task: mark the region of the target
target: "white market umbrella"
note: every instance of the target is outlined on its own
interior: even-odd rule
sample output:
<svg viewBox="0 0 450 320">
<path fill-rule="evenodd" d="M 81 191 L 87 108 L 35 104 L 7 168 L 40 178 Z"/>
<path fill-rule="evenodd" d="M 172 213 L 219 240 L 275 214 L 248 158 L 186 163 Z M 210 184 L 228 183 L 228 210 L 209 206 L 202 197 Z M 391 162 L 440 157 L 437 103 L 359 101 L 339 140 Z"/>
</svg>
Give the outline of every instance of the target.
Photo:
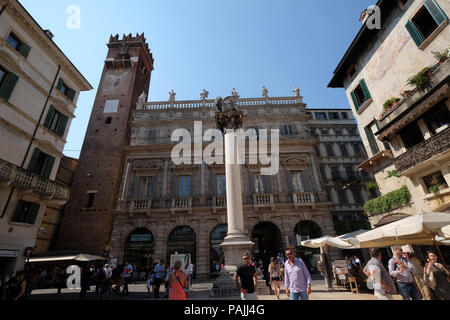
<svg viewBox="0 0 450 320">
<path fill-rule="evenodd" d="M 301 242 L 301 245 L 304 246 L 312 248 L 318 248 L 326 246 L 336 247 L 342 249 L 355 249 L 355 246 L 337 237 L 323 236 L 319 238 L 306 240 Z"/>
<path fill-rule="evenodd" d="M 101 260 L 105 260 L 107 259 L 101 256 L 92 255 L 88 254 L 80 254 L 73 258 L 73 260 L 80 261 L 92 261 Z"/>
<path fill-rule="evenodd" d="M 386 247 L 394 245 L 404 245 L 408 244 L 423 245 L 430 245 L 435 244 L 436 240 L 450 240 L 450 213 L 431 212 L 429 213 L 422 213 L 406 218 L 399 220 L 358 235 L 354 238 L 350 238 L 349 242 L 359 248 Z M 441 237 L 437 239 L 436 236 Z"/>
</svg>

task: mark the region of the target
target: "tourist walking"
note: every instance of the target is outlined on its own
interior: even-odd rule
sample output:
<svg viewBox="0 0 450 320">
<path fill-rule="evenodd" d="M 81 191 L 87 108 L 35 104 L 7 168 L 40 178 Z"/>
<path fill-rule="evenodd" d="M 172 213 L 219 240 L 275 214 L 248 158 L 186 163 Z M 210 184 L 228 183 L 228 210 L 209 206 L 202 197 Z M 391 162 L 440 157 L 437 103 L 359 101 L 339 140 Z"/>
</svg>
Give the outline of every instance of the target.
<svg viewBox="0 0 450 320">
<path fill-rule="evenodd" d="M 169 278 L 169 300 L 187 300 L 189 291 L 188 287 L 188 283 L 186 274 L 182 270 L 182 261 L 176 261 L 173 267 L 174 271 L 170 273 Z"/>
<path fill-rule="evenodd" d="M 194 273 L 195 265 L 191 263 L 190 262 L 189 269 L 189 287 L 193 286 L 192 285 L 193 277 L 194 277 Z"/>
<path fill-rule="evenodd" d="M 7 284 L 8 287 L 6 293 L 6 300 L 11 301 L 22 301 L 26 299 L 26 293 L 27 283 L 25 279 L 25 272 L 23 271 L 17 271 L 14 277 L 10 278 Z"/>
<path fill-rule="evenodd" d="M 272 290 L 274 291 L 276 295 L 278 300 L 280 299 L 279 295 L 280 291 L 280 268 L 281 270 L 279 263 L 272 257 L 270 261 L 270 264 L 268 270 L 269 272 L 270 282 L 272 286 Z"/>
<path fill-rule="evenodd" d="M 367 280 L 373 282 L 374 296 L 379 300 L 393 300 L 392 294 L 396 294 L 397 292 L 394 281 L 390 276 L 388 272 L 384 267 L 381 260 L 381 252 L 379 248 L 370 248 L 370 254 L 371 258 L 368 262 L 364 269 L 364 272 L 369 279 Z"/>
<path fill-rule="evenodd" d="M 97 271 L 95 276 L 96 286 L 96 296 L 102 298 L 106 288 L 107 277 L 105 269 L 100 267 Z"/>
<path fill-rule="evenodd" d="M 251 265 L 250 256 L 247 252 L 243 256 L 243 265 L 239 266 L 234 276 L 234 280 L 237 287 L 241 293 L 241 300 L 257 300 L 258 296 L 256 292 L 258 280 L 256 271 L 255 266 Z"/>
<path fill-rule="evenodd" d="M 166 270 L 165 285 L 165 298 L 169 297 L 170 289 L 169 284 L 170 274 L 174 271 L 174 267 L 173 266 L 169 267 L 166 264 L 167 272 Z"/>
<path fill-rule="evenodd" d="M 311 277 L 309 272 L 305 264 L 302 259 L 296 258 L 292 250 L 286 250 L 286 255 L 288 259 L 285 263 L 285 276 L 284 274 L 285 281 L 286 293 L 290 300 L 309 300 L 309 296 L 311 293 Z"/>
<path fill-rule="evenodd" d="M 164 273 L 165 269 L 164 265 L 165 261 L 161 259 L 160 263 L 155 266 L 154 270 L 153 270 L 155 274 L 154 281 L 155 286 L 154 291 L 154 299 L 159 299 L 160 297 L 159 293 L 160 291 L 160 286 L 164 278 Z"/>
<path fill-rule="evenodd" d="M 395 245 L 393 248 L 394 256 L 390 259 L 388 263 L 389 273 L 396 281 L 398 290 L 402 296 L 403 300 L 421 300 L 420 295 L 415 285 L 413 275 L 415 268 L 403 255 L 403 250 L 401 246 Z"/>
<path fill-rule="evenodd" d="M 439 299 L 444 300 L 450 300 L 450 284 L 449 280 L 450 274 L 448 270 L 440 263 L 437 262 L 438 258 L 436 253 L 433 251 L 429 251 L 428 254 L 429 262 L 425 264 L 424 278 L 430 286 L 434 293 Z"/>
<path fill-rule="evenodd" d="M 95 271 L 92 264 L 90 267 L 86 265 L 86 266 L 82 268 L 81 281 L 81 286 L 80 297 L 84 298 L 86 295 L 87 291 L 91 290 L 90 289 L 91 284 L 93 280 L 94 272 Z"/>
<path fill-rule="evenodd" d="M 57 293 L 60 294 L 61 294 L 61 291 L 64 286 L 65 278 L 65 273 L 66 273 L 64 268 L 60 268 L 62 269 L 57 269 L 58 271 L 57 275 L 56 273 L 56 278 L 55 282 L 57 287 Z"/>
<path fill-rule="evenodd" d="M 421 261 L 412 253 L 406 253 L 410 263 L 415 267 L 413 271 L 413 276 L 422 296 L 423 301 L 424 300 L 433 300 L 432 292 L 430 287 L 424 278 L 424 268 Z"/>
<path fill-rule="evenodd" d="M 128 263 L 128 261 L 125 261 L 125 265 L 124 267 L 122 276 L 123 280 L 123 287 L 122 294 L 127 296 L 129 295 L 128 286 L 131 281 L 132 272 L 134 271 L 134 270 L 131 264 Z"/>
</svg>

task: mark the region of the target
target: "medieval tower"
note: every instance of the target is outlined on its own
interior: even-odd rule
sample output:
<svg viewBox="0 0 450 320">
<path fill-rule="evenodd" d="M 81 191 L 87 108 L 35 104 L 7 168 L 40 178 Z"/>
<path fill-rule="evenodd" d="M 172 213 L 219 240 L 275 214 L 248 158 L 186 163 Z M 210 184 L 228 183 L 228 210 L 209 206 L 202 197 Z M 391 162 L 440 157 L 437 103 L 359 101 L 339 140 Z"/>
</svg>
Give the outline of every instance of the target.
<svg viewBox="0 0 450 320">
<path fill-rule="evenodd" d="M 80 156 L 78 168 L 73 181 L 70 199 L 66 206 L 58 241 L 58 249 L 75 249 L 82 250 L 95 254 L 101 254 L 110 248 L 110 240 L 121 178 L 124 165 L 125 149 L 129 143 L 130 135 L 128 123 L 132 112 L 136 107 L 136 103 L 143 91 L 148 96 L 151 75 L 154 61 L 143 33 L 134 37 L 131 34 L 120 40 L 118 35 L 110 37 L 107 56 Z"/>
</svg>

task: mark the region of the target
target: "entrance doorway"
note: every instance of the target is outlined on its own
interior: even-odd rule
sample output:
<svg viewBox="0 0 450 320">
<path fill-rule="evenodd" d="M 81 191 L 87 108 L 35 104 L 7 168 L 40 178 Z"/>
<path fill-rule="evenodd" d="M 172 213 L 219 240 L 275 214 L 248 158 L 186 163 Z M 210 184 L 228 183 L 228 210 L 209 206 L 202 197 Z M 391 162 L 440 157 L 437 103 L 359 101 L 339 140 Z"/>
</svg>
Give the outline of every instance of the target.
<svg viewBox="0 0 450 320">
<path fill-rule="evenodd" d="M 296 253 L 297 257 L 300 257 L 305 263 L 307 267 L 311 274 L 319 273 L 319 271 L 316 267 L 316 263 L 320 258 L 320 249 L 309 248 L 301 246 L 301 241 L 303 241 L 320 237 L 323 235 L 320 226 L 316 223 L 312 221 L 305 220 L 300 222 L 296 225 L 294 229 L 294 233 L 297 239 Z"/>
<path fill-rule="evenodd" d="M 153 254 L 154 238 L 152 232 L 146 228 L 139 228 L 132 232 L 129 236 L 127 240 L 125 245 L 124 256 L 123 262 L 127 261 L 134 267 L 136 271 L 141 272 L 147 272 L 151 268 L 153 260 L 152 256 Z"/>
<path fill-rule="evenodd" d="M 191 254 L 191 263 L 196 264 L 196 235 L 193 229 L 187 226 L 181 226 L 176 228 L 175 228 L 169 236 L 168 241 L 167 263 L 170 263 L 170 255 L 175 253 L 182 254 Z M 193 269 L 196 270 L 197 268 Z"/>
<path fill-rule="evenodd" d="M 270 258 L 272 257 L 276 258 L 279 253 L 283 251 L 283 247 L 281 235 L 281 232 L 278 227 L 274 224 L 270 222 L 261 222 L 254 227 L 252 234 L 252 240 L 255 244 L 253 251 L 253 256 L 255 259 L 255 263 L 261 260 L 263 265 L 264 273 L 266 281 L 268 281 L 268 267 L 270 262 Z"/>
<path fill-rule="evenodd" d="M 218 226 L 211 232 L 210 241 L 210 274 L 211 278 L 215 278 L 219 275 L 220 271 L 220 265 L 224 263 L 224 255 L 223 250 L 220 246 L 227 234 L 228 229 L 226 223 Z"/>
</svg>

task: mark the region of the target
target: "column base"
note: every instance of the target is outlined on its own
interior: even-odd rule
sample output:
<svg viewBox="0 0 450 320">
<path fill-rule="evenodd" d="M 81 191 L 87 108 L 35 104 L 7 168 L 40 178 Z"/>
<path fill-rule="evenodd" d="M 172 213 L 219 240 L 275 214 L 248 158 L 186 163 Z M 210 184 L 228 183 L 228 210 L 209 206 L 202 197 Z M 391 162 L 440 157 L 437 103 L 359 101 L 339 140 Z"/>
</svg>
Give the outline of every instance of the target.
<svg viewBox="0 0 450 320">
<path fill-rule="evenodd" d="M 244 236 L 231 236 L 225 238 L 225 240 L 220 246 L 224 249 L 225 261 L 225 265 L 222 269 L 219 276 L 214 283 L 210 295 L 213 297 L 221 297 L 240 296 L 240 292 L 237 288 L 233 278 L 236 271 L 239 265 L 243 264 L 242 257 L 244 253 L 251 254 L 251 250 L 254 245 L 254 243 L 248 240 L 248 237 Z"/>
</svg>

